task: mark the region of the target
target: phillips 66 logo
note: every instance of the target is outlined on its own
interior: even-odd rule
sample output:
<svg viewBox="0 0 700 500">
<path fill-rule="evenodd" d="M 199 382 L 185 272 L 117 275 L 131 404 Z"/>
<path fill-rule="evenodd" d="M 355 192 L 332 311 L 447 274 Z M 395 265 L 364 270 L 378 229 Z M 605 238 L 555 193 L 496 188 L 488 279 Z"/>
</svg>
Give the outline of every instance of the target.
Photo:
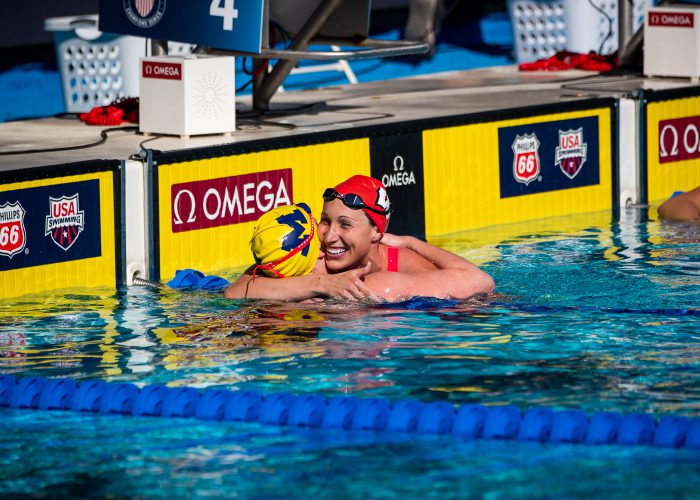
<svg viewBox="0 0 700 500">
<path fill-rule="evenodd" d="M 20 252 L 25 248 L 26 242 L 26 232 L 24 222 L 25 211 L 19 202 L 13 203 L 6 203 L 0 206 L 0 254 L 12 258 L 12 256 Z"/>
<path fill-rule="evenodd" d="M 526 134 L 522 136 L 517 135 L 511 147 L 514 153 L 513 168 L 513 173 L 515 180 L 526 185 L 538 178 L 540 171 L 540 161 L 538 152 L 540 144 L 539 140 L 535 134 Z"/>
</svg>

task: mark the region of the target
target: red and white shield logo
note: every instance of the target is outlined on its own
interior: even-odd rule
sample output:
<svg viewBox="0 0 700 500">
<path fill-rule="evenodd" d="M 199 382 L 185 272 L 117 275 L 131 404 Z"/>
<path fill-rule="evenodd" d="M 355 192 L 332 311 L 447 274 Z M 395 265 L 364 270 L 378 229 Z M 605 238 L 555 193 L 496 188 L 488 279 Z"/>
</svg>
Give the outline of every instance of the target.
<svg viewBox="0 0 700 500">
<path fill-rule="evenodd" d="M 560 166 L 561 171 L 569 178 L 573 180 L 580 171 L 587 158 L 587 144 L 583 142 L 583 127 L 575 130 L 559 131 L 559 144 L 555 150 L 555 164 Z"/>
<path fill-rule="evenodd" d="M 135 0 L 135 6 L 138 13 L 143 17 L 148 16 L 153 9 L 156 0 Z"/>
<path fill-rule="evenodd" d="M 0 207 L 0 254 L 12 258 L 12 256 L 24 250 L 26 243 L 26 232 L 24 224 L 25 211 L 19 202 L 13 203 L 6 203 Z"/>
<path fill-rule="evenodd" d="M 79 210 L 79 205 L 78 192 L 74 195 L 69 197 L 63 196 L 57 199 L 50 197 L 50 213 L 46 217 L 45 235 L 50 235 L 52 240 L 63 250 L 67 251 L 75 242 L 84 229 L 84 211 Z"/>
<path fill-rule="evenodd" d="M 540 161 L 538 153 L 540 142 L 535 134 L 526 134 L 522 136 L 517 135 L 512 145 L 512 149 L 514 153 L 513 170 L 514 177 L 516 181 L 527 185 L 534 180 L 540 175 Z"/>
</svg>

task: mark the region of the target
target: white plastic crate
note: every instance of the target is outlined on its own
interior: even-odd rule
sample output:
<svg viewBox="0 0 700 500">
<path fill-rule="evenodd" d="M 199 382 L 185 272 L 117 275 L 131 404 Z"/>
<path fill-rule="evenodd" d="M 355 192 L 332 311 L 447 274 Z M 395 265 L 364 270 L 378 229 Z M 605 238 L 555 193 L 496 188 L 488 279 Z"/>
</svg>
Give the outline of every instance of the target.
<svg viewBox="0 0 700 500">
<path fill-rule="evenodd" d="M 551 56 L 555 53 L 565 49 L 567 40 L 564 1 L 514 0 L 509 0 L 508 7 L 513 28 L 515 57 L 518 62 L 528 62 Z"/>
<path fill-rule="evenodd" d="M 50 18 L 45 20 L 44 29 L 53 33 L 58 65 L 61 76 L 66 112 L 86 112 L 97 106 L 106 105 L 121 97 L 137 97 L 139 93 L 139 59 L 146 55 L 146 40 L 143 38 L 104 33 L 97 30 L 98 15 Z"/>
<path fill-rule="evenodd" d="M 508 8 L 513 28 L 515 57 L 518 62 L 528 62 L 548 57 L 559 51 L 565 50 L 582 53 L 594 51 L 605 56 L 614 52 L 618 49 L 617 20 L 618 0 L 508 0 Z M 633 0 L 633 30 L 636 31 L 643 23 L 646 8 L 654 4 L 654 0 Z"/>
</svg>

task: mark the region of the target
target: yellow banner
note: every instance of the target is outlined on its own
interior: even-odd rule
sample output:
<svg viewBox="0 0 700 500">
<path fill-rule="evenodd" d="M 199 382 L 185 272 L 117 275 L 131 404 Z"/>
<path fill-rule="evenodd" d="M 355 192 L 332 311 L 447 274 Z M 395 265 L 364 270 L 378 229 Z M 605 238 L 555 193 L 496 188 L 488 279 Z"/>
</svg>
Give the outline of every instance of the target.
<svg viewBox="0 0 700 500">
<path fill-rule="evenodd" d="M 321 194 L 326 187 L 334 186 L 354 174 L 370 175 L 370 163 L 368 139 L 353 140 L 169 164 L 161 164 L 158 168 L 158 238 L 160 280 L 166 281 L 172 278 L 178 269 L 193 268 L 208 274 L 230 275 L 241 271 L 253 262 L 249 244 L 255 223 L 261 214 L 275 207 L 291 203 L 306 202 L 317 219 L 322 207 Z"/>
<path fill-rule="evenodd" d="M 426 221 L 427 236 L 445 235 L 470 229 L 548 217 L 597 211 L 612 208 L 611 112 L 609 108 L 590 110 L 542 115 L 530 118 L 498 121 L 425 131 L 423 137 Z"/>
<path fill-rule="evenodd" d="M 668 198 L 676 191 L 687 191 L 700 186 L 700 96 L 657 102 L 647 103 L 647 118 L 646 141 L 648 201 L 653 204 L 658 204 Z"/>
<path fill-rule="evenodd" d="M 107 171 L 73 176 L 29 181 L 0 185 L 0 298 L 9 298 L 55 290 L 95 287 L 116 287 L 116 277 L 114 191 L 113 172 Z"/>
</svg>

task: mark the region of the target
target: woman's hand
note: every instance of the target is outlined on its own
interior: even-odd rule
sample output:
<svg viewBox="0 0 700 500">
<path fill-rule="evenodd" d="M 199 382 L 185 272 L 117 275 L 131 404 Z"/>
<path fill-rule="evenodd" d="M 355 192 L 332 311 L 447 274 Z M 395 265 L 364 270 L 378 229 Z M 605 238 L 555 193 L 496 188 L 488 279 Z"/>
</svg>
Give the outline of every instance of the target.
<svg viewBox="0 0 700 500">
<path fill-rule="evenodd" d="M 370 271 L 371 267 L 371 263 L 367 263 L 363 268 L 354 269 L 340 273 L 332 274 L 318 275 L 320 286 L 319 293 L 325 297 L 349 300 L 364 300 L 379 301 L 380 299 L 373 294 L 364 282 L 364 278 Z"/>
<path fill-rule="evenodd" d="M 410 244 L 410 236 L 400 236 L 389 233 L 384 233 L 380 242 L 388 246 L 391 246 L 399 248 L 409 248 Z"/>
</svg>

